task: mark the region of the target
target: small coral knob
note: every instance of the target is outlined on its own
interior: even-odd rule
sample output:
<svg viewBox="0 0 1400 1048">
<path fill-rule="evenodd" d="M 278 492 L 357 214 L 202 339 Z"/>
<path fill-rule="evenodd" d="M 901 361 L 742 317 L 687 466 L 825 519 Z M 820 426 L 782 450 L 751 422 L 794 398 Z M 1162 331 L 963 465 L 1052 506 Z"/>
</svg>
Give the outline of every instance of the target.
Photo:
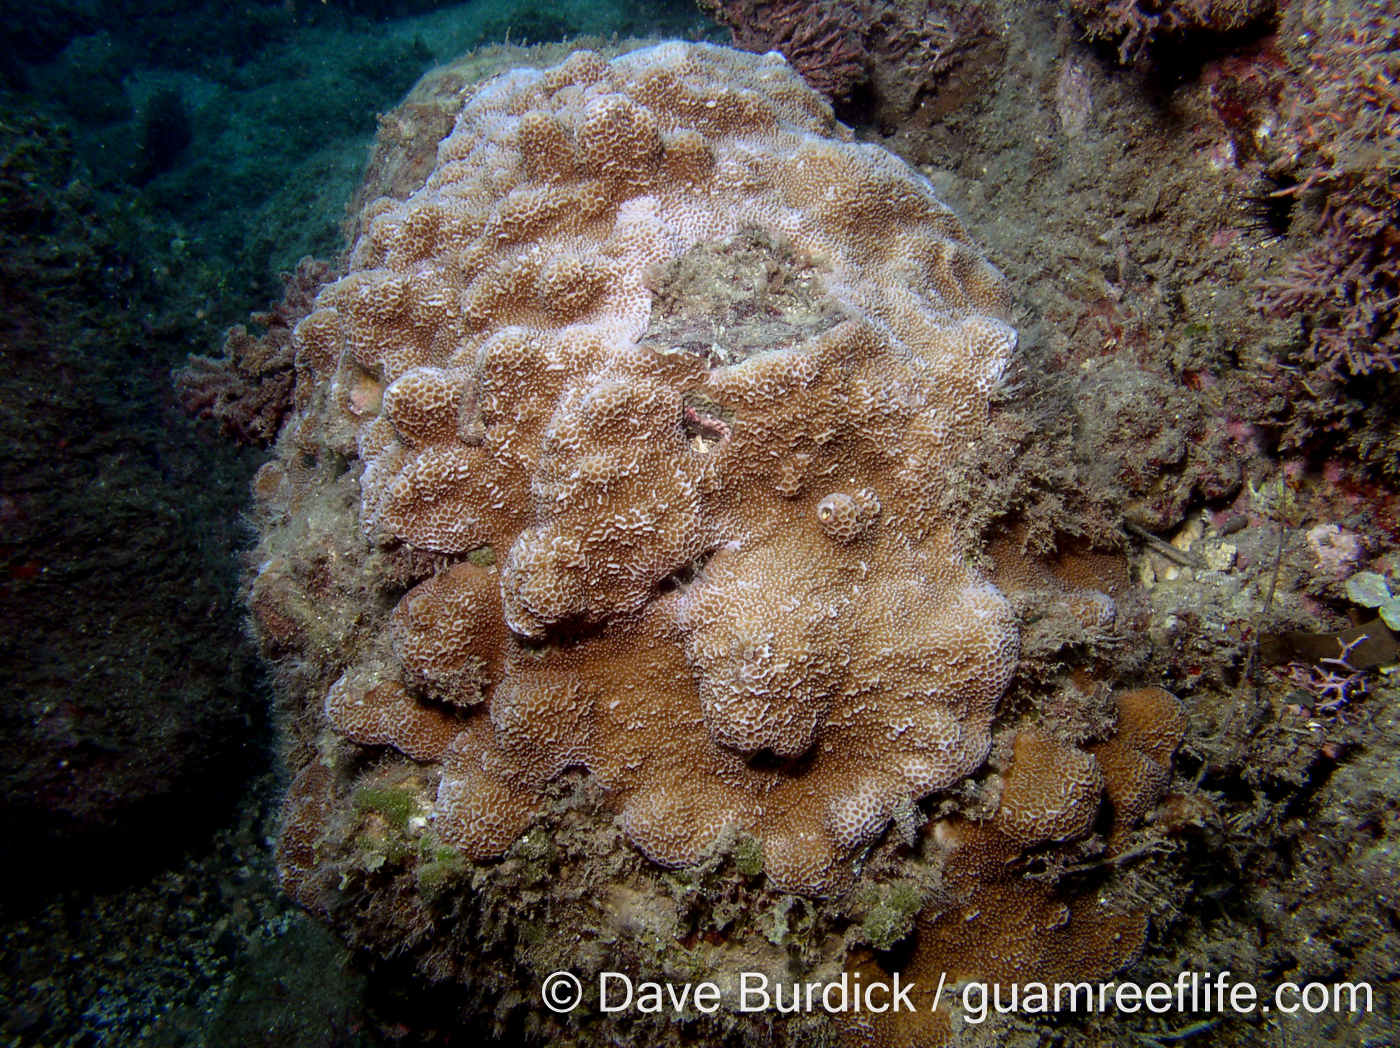
<svg viewBox="0 0 1400 1048">
<path fill-rule="evenodd" d="M 880 511 L 880 503 L 872 491 L 864 488 L 853 496 L 842 493 L 829 494 L 818 503 L 816 512 L 818 523 L 829 537 L 839 542 L 848 543 L 868 529 Z"/>
</svg>

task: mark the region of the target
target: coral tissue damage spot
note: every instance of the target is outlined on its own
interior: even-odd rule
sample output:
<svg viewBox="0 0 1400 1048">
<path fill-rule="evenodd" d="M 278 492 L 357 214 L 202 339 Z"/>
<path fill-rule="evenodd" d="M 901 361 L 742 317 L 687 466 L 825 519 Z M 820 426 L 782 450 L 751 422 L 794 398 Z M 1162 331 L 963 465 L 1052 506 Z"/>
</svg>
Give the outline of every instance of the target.
<svg viewBox="0 0 1400 1048">
<path fill-rule="evenodd" d="M 406 592 L 373 581 L 355 634 L 334 650 L 319 748 L 378 747 L 381 761 L 417 760 L 436 778 L 432 833 L 473 861 L 501 856 L 543 810 L 551 783 L 580 768 L 613 804 L 628 839 L 653 862 L 691 864 L 724 833 L 742 831 L 761 841 L 763 871 L 782 890 L 824 895 L 850 879 L 850 859 L 915 800 L 960 781 L 985 761 L 995 708 L 1017 662 L 1018 638 L 1006 600 L 959 556 L 952 524 L 937 512 L 949 467 L 986 424 L 988 397 L 1015 346 L 1006 287 L 923 177 L 879 147 L 859 144 L 781 58 L 673 42 L 608 61 L 581 51 L 551 70 L 513 70 L 471 92 L 425 186 L 406 200 L 369 204 L 346 276 L 325 289 L 296 336 L 315 364 L 318 386 L 284 434 L 284 446 L 314 448 L 320 461 L 349 458 L 358 498 L 294 497 L 293 504 L 356 515 L 364 542 L 400 559 L 404 549 L 438 557 L 439 574 Z M 313 884 L 304 865 L 314 830 L 289 824 L 287 884 Z M 319 785 L 295 792 L 288 814 L 323 811 L 336 800 Z M 313 543 L 333 527 L 306 508 L 284 526 Z M 468 554 L 489 547 L 497 559 L 477 564 Z"/>
</svg>

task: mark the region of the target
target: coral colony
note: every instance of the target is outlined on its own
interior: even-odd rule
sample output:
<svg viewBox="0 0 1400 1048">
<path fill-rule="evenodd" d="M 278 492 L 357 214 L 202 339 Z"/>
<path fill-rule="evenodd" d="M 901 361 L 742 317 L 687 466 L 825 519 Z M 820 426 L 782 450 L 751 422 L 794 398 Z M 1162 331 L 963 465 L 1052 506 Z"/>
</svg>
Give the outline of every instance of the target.
<svg viewBox="0 0 1400 1048">
<path fill-rule="evenodd" d="M 324 411 L 301 422 L 302 439 L 335 441 L 363 461 L 360 514 L 366 538 L 458 557 L 489 546 L 499 565 L 458 564 L 405 595 L 378 645 L 345 670 L 326 698 L 329 723 L 348 738 L 441 763 L 435 828 L 475 858 L 497 855 L 530 825 L 547 782 L 582 763 L 618 801 L 629 839 L 658 863 L 692 863 L 728 824 L 761 836 L 768 876 L 793 891 L 828 892 L 846 876 L 842 860 L 882 831 L 896 805 L 958 781 L 986 759 L 992 713 L 1016 660 L 1016 636 L 1005 601 L 955 555 L 949 532 L 932 515 L 942 469 L 985 421 L 986 399 L 1014 345 L 1004 285 L 921 179 L 887 153 L 852 144 L 822 101 L 781 60 L 671 44 L 608 63 L 582 52 L 554 71 L 509 74 L 478 92 L 440 150 L 438 171 L 406 203 L 380 202 L 344 279 L 326 289 L 296 333 L 299 350 L 326 379 Z M 775 230 L 824 267 L 835 326 L 803 344 L 713 369 L 691 353 L 637 343 L 651 316 L 650 272 L 695 244 L 732 238 L 747 224 Z M 684 424 L 699 402 L 735 413 L 735 425 L 700 421 L 701 436 L 730 436 L 706 455 L 687 442 Z M 808 759 L 801 776 L 753 764 L 759 756 Z M 357 410 L 352 390 L 382 388 L 375 411 Z M 420 704 L 414 693 L 446 699 L 448 708 Z"/>
<path fill-rule="evenodd" d="M 860 144 L 781 57 L 672 42 L 607 61 L 585 50 L 552 69 L 510 71 L 471 93 L 424 186 L 406 199 L 370 202 L 347 270 L 295 327 L 296 410 L 255 484 L 264 534 L 249 603 L 293 708 L 290 787 L 278 855 L 285 889 L 368 945 L 414 956 L 423 973 L 533 998 L 550 970 L 577 966 L 596 981 L 604 955 L 580 958 L 570 944 L 607 941 L 609 968 L 674 966 L 651 946 L 670 880 L 728 861 L 724 899 L 770 923 L 758 940 L 698 940 L 684 949 L 723 979 L 762 969 L 775 984 L 790 972 L 784 934 L 810 921 L 817 901 L 853 892 L 866 856 L 883 839 L 915 841 L 915 801 L 962 784 L 988 761 L 993 716 L 1017 662 L 1019 637 L 1007 599 L 960 556 L 953 522 L 939 515 L 947 470 L 985 425 L 989 399 L 1015 347 L 1006 286 L 922 177 L 881 148 Z M 1107 698 L 1105 728 L 1079 746 L 1036 728 L 1007 735 L 984 821 L 949 814 L 924 829 L 961 904 L 921 914 L 922 889 L 895 886 L 864 902 L 866 942 L 887 946 L 920 927 L 904 979 L 946 969 L 961 978 L 1106 977 L 1138 954 L 1148 926 L 1141 908 L 1102 889 L 1071 897 L 1014 871 L 1094 838 L 1098 855 L 1118 854 L 1166 788 L 1186 717 L 1173 696 L 1151 688 Z M 920 1015 L 840 1020 L 853 1044 L 944 1043 L 951 1017 L 925 1000 Z M 808 976 L 890 982 L 878 955 L 821 948 L 805 960 Z M 1070 601 L 1087 626 L 1112 624 L 1114 601 L 1079 585 Z M 745 266 L 760 275 L 717 324 L 712 306 Z M 569 935 L 544 934 L 532 906 L 543 899 Z"/>
</svg>

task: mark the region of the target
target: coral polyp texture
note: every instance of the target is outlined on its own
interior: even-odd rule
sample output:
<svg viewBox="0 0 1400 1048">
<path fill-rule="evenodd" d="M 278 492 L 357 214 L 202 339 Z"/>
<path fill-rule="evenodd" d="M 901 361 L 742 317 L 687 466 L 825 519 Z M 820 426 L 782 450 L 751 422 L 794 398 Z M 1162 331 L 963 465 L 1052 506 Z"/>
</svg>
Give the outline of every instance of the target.
<svg viewBox="0 0 1400 1048">
<path fill-rule="evenodd" d="M 779 888 L 821 896 L 849 879 L 849 856 L 878 837 L 902 805 L 959 782 L 986 760 L 994 711 L 1017 662 L 1017 634 L 1006 600 L 958 556 L 953 523 L 937 514 L 947 469 L 985 424 L 988 400 L 1015 346 L 1006 287 L 923 177 L 880 148 L 859 144 L 781 58 L 671 42 L 612 60 L 581 51 L 549 70 L 513 70 L 470 92 L 425 185 L 406 199 L 370 203 L 345 277 L 327 287 L 296 333 L 297 357 L 318 374 L 318 395 L 283 437 L 304 448 L 321 441 L 361 464 L 354 501 L 363 535 L 412 587 L 347 659 L 322 708 L 336 734 L 364 747 L 386 747 L 441 770 L 431 814 L 435 834 L 474 861 L 500 856 L 543 809 L 546 787 L 568 769 L 583 769 L 604 791 L 630 841 L 653 861 L 671 867 L 693 863 L 728 829 L 761 840 L 763 869 Z M 729 310 L 726 324 L 695 309 L 694 274 L 714 264 L 764 273 L 758 305 Z M 270 558 L 252 593 L 264 629 L 285 625 Z"/>
<path fill-rule="evenodd" d="M 1113 697 L 1118 726 L 1111 738 L 1083 750 L 1033 728 L 1016 732 L 996 815 L 983 823 L 959 817 L 935 821 L 925 830 L 941 846 L 943 884 L 956 902 L 943 910 L 927 910 L 915 920 L 920 935 L 902 974 L 920 988 L 918 1005 L 912 1012 L 842 1016 L 849 1044 L 931 1047 L 957 1044 L 950 1008 L 936 1006 L 939 981 L 995 983 L 1006 990 L 1065 980 L 1102 980 L 1134 960 L 1144 946 L 1148 924 L 1140 897 L 1109 891 L 1066 893 L 1044 879 L 1024 876 L 1031 855 L 1054 857 L 1047 849 L 1086 837 L 1100 815 L 1100 800 L 1106 793 L 1112 820 L 1106 856 L 1110 861 L 1122 854 L 1133 826 L 1162 796 L 1171 779 L 1172 758 L 1188 726 L 1184 705 L 1161 688 L 1144 688 Z M 883 958 L 865 951 L 852 954 L 848 967 L 866 979 L 889 979 Z"/>
</svg>

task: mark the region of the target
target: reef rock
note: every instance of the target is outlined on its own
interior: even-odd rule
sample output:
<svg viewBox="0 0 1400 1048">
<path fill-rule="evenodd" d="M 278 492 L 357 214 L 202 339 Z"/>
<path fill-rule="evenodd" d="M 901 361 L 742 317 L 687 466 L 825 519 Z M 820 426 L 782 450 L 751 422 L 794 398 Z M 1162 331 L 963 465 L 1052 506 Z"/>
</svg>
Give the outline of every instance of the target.
<svg viewBox="0 0 1400 1048">
<path fill-rule="evenodd" d="M 1274 9 L 1274 0 L 1062 0 L 1063 6 L 1081 22 L 1090 38 L 1117 43 L 1120 62 L 1126 63 L 1140 59 L 1146 54 L 1157 36 L 1177 37 L 1201 32 L 1226 33 L 1238 31 Z"/>
<path fill-rule="evenodd" d="M 821 896 L 844 883 L 851 853 L 878 838 L 898 807 L 958 782 L 986 760 L 994 710 L 1017 662 L 1017 633 L 1005 599 L 958 556 L 952 523 L 935 513 L 947 469 L 985 424 L 988 398 L 1015 347 L 1005 285 L 925 179 L 883 149 L 858 143 L 780 57 L 671 42 L 614 59 L 579 51 L 554 69 L 510 71 L 471 91 L 425 185 L 406 199 L 370 203 L 345 277 L 327 287 L 294 336 L 298 363 L 316 374 L 317 394 L 282 437 L 302 455 L 342 454 L 359 487 L 351 503 L 365 537 L 418 583 L 355 644 L 340 645 L 343 674 L 326 693 L 323 714 L 339 737 L 441 768 L 431 819 L 437 835 L 475 861 L 499 855 L 531 825 L 548 784 L 568 769 L 584 768 L 604 790 L 635 847 L 666 867 L 692 863 L 729 827 L 760 839 L 765 873 L 784 889 Z M 263 630 L 304 644 L 316 615 L 279 604 L 286 561 L 269 556 L 251 601 Z M 694 281 L 720 264 L 762 278 L 747 307 L 703 316 Z M 260 477 L 260 491 L 281 491 L 281 475 Z"/>
</svg>

